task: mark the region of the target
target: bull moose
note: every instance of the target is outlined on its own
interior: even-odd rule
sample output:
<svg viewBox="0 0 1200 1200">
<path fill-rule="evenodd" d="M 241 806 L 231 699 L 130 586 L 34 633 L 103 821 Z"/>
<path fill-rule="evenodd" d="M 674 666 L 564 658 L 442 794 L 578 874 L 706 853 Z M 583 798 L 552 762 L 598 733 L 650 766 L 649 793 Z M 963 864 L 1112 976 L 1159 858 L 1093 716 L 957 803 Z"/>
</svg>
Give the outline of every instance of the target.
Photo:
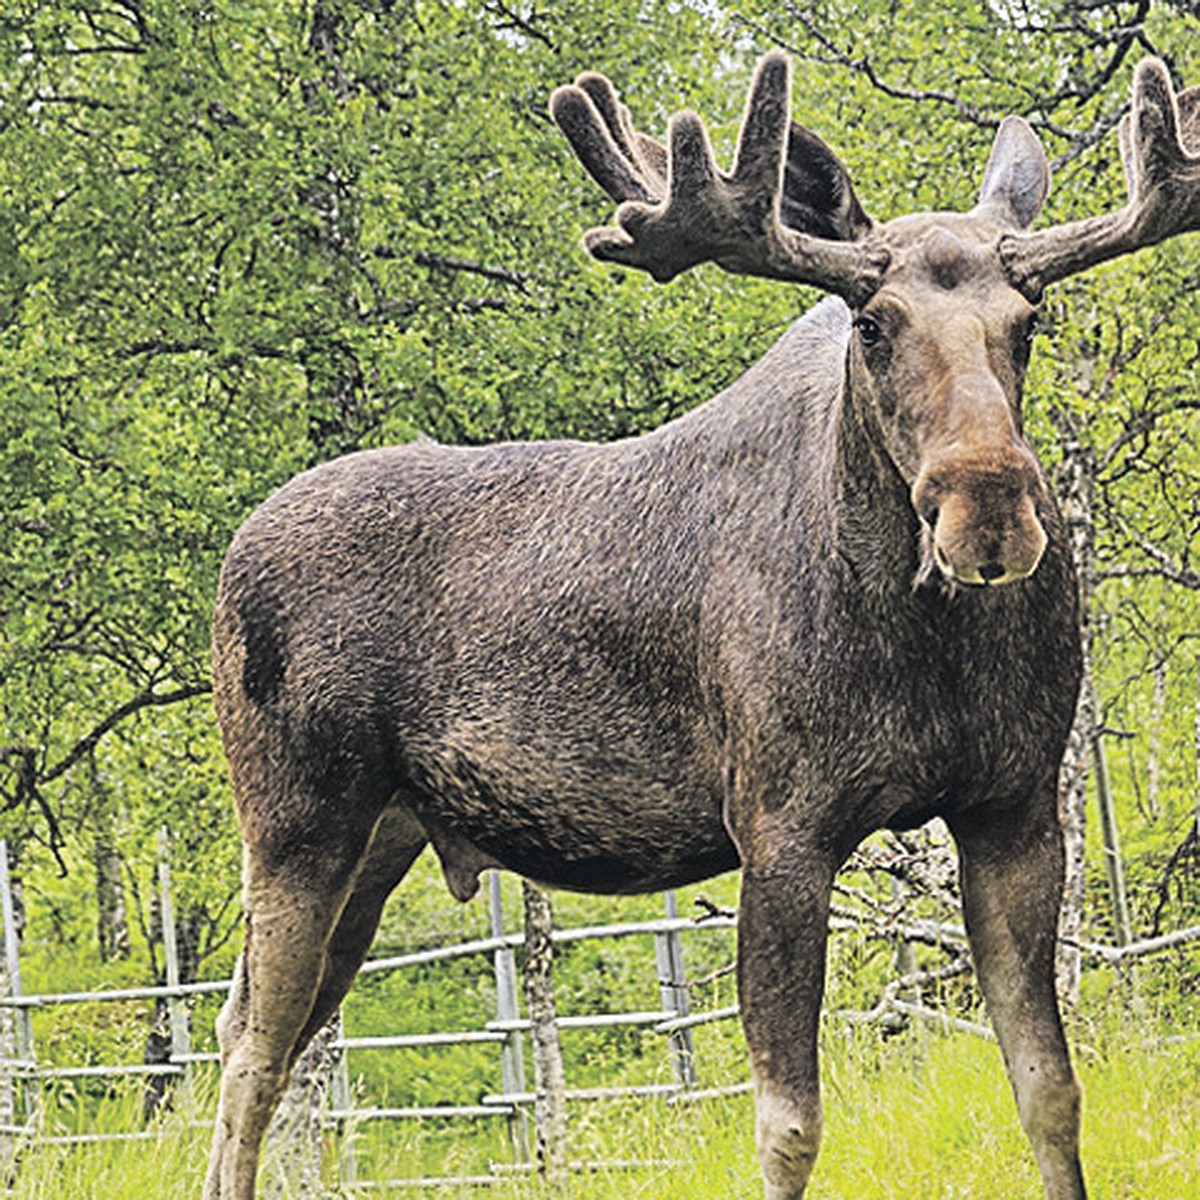
<svg viewBox="0 0 1200 1200">
<path fill-rule="evenodd" d="M 973 210 L 874 221 L 860 204 L 846 169 L 822 141 L 790 118 L 790 63 L 772 52 L 756 68 L 732 172 L 718 171 L 702 120 L 688 111 L 671 118 L 666 147 L 636 131 L 609 81 L 591 73 L 553 94 L 551 112 L 586 168 L 619 205 L 614 224 L 585 235 L 590 253 L 667 279 L 707 259 L 729 271 L 820 286 L 830 293 L 725 392 L 647 435 L 602 445 L 563 441 L 461 448 L 422 442 L 348 455 L 301 474 L 267 500 L 238 531 L 224 565 L 214 619 L 214 690 L 244 841 L 245 946 L 218 1027 L 224 1072 L 205 1200 L 253 1200 L 260 1140 L 298 1054 L 341 1002 L 369 948 L 385 899 L 430 842 L 454 897 L 469 899 L 484 868 L 502 866 L 555 888 L 626 893 L 675 887 L 740 866 L 738 989 L 756 1096 L 757 1140 L 767 1200 L 798 1200 L 810 1179 L 822 1129 L 816 1049 L 831 887 L 840 865 L 865 835 L 943 817 L 957 842 L 969 942 L 1022 1120 L 1051 1200 L 1085 1196 L 1078 1146 L 1080 1096 L 1056 1006 L 1053 964 L 1064 863 L 1055 784 L 1081 678 L 1076 588 L 1064 522 L 1022 426 L 1022 392 L 1036 307 L 1047 284 L 1200 225 L 1200 86 L 1176 95 L 1162 63 L 1142 61 L 1120 132 L 1129 202 L 1107 214 L 1031 233 L 1050 181 L 1046 157 L 1030 125 L 1014 116 L 1000 124 Z"/>
</svg>

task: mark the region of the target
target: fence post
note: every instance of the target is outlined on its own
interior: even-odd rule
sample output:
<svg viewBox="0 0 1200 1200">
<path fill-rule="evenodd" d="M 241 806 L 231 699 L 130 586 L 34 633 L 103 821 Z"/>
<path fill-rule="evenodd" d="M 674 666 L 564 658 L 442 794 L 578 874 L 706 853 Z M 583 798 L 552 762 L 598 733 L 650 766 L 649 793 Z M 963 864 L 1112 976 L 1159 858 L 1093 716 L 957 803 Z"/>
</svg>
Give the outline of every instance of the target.
<svg viewBox="0 0 1200 1200">
<path fill-rule="evenodd" d="M 655 952 L 662 1008 L 677 1018 L 690 1015 L 690 996 L 686 984 L 686 973 L 681 932 L 677 929 L 656 932 L 655 937 Z M 672 1062 L 676 1077 L 684 1089 L 694 1089 L 697 1085 L 693 1029 L 688 1028 L 670 1033 L 669 1038 Z M 668 920 L 675 920 L 678 916 L 677 893 L 673 890 L 665 893 L 665 910 Z"/>
<path fill-rule="evenodd" d="M 495 949 L 494 968 L 497 995 L 496 1015 L 498 1022 L 512 1022 L 519 1019 L 517 976 L 514 950 L 506 944 Z M 525 1077 L 522 1046 L 522 1035 L 519 1029 L 509 1028 L 501 1050 L 502 1091 L 508 1097 L 525 1091 Z M 509 1122 L 510 1139 L 515 1160 L 521 1164 L 531 1161 L 526 1113 L 519 1104 L 513 1102 L 513 1114 Z M 489 904 L 492 935 L 496 938 L 504 937 L 504 928 L 499 870 L 491 870 L 489 874 Z"/>
<path fill-rule="evenodd" d="M 171 1047 L 170 1062 L 183 1065 L 185 1090 L 191 1086 L 191 1043 L 189 1017 L 186 1002 L 180 993 L 181 975 L 170 863 L 170 833 L 164 826 L 159 832 L 157 841 L 158 873 L 161 919 L 167 986 L 172 990 L 166 1000 L 169 1022 Z"/>
<path fill-rule="evenodd" d="M 25 1073 L 25 1083 L 22 1090 L 27 1128 L 31 1130 L 37 1126 L 40 1108 L 36 1073 L 31 1011 L 22 1005 L 12 1009 L 12 1015 L 17 1063 L 13 1070 L 12 1080 L 20 1073 Z M 19 938 L 10 874 L 7 842 L 0 839 L 0 903 L 3 915 L 5 961 L 10 995 L 15 999 L 22 996 Z"/>
</svg>

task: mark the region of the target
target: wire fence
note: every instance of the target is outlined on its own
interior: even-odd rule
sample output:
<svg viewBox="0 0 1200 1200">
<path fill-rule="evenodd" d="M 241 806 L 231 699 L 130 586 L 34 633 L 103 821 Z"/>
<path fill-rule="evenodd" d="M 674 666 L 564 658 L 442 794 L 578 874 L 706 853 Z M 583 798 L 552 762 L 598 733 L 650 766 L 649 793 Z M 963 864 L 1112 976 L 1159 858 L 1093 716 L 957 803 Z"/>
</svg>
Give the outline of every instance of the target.
<svg viewBox="0 0 1200 1200">
<path fill-rule="evenodd" d="M 528 1126 L 536 1095 L 526 1085 L 524 1054 L 531 1021 L 521 1014 L 517 954 L 525 940 L 524 932 L 506 930 L 498 873 L 488 876 L 491 937 L 366 961 L 361 974 L 391 973 L 471 958 L 490 958 L 496 996 L 491 1016 L 476 1027 L 411 1034 L 331 1038 L 332 1071 L 321 1123 L 328 1129 L 382 1121 L 504 1121 L 513 1161 L 493 1164 L 486 1174 L 392 1180 L 360 1179 L 352 1138 L 343 1144 L 338 1163 L 341 1184 L 346 1188 L 416 1187 L 494 1183 L 535 1166 Z M 10 1045 L 0 1058 L 0 1136 L 13 1148 L 22 1144 L 84 1145 L 102 1141 L 133 1141 L 161 1136 L 152 1129 L 106 1132 L 85 1129 L 63 1134 L 47 1133 L 42 1100 L 45 1087 L 69 1079 L 167 1077 L 186 1082 L 198 1068 L 211 1069 L 219 1055 L 194 1049 L 190 1007 L 196 998 L 228 992 L 229 980 L 183 984 L 175 936 L 170 872 L 164 852 L 158 875 L 167 980 L 166 986 L 29 994 L 22 987 L 19 940 L 5 844 L 0 841 L 0 884 L 8 994 L 0 997 L 0 1016 L 8 1014 Z M 575 1103 L 625 1096 L 660 1097 L 679 1104 L 749 1090 L 745 1081 L 726 1081 L 700 1087 L 693 1033 L 700 1026 L 737 1017 L 737 1004 L 693 1012 L 685 964 L 684 939 L 734 927 L 733 915 L 713 910 L 698 918 L 680 917 L 673 892 L 664 894 L 664 916 L 653 920 L 553 930 L 554 945 L 649 936 L 654 945 L 652 969 L 662 1003 L 658 1009 L 554 1017 L 558 1029 L 641 1027 L 667 1039 L 671 1069 L 668 1081 L 614 1088 L 567 1087 L 566 1098 Z M 52 1066 L 39 1063 L 34 1037 L 33 1013 L 60 1006 L 162 1000 L 168 1009 L 171 1052 L 166 1063 Z M 473 1102 L 388 1107 L 359 1104 L 351 1083 L 351 1058 L 360 1051 L 473 1046 L 495 1046 L 498 1089 Z M 900 974 L 886 987 L 873 1009 L 828 1011 L 825 1018 L 855 1024 L 892 1019 L 925 1022 L 945 1030 L 992 1039 L 991 1028 L 913 1000 L 913 977 Z M 1087 960 L 1124 969 L 1140 958 L 1200 940 L 1199 926 L 1116 947 L 1086 942 L 1079 946 Z M 919 921 L 897 926 L 897 936 L 963 947 L 963 953 L 940 971 L 946 977 L 968 969 L 963 928 L 954 924 Z M 830 919 L 833 931 L 858 928 L 862 918 L 836 912 Z"/>
</svg>

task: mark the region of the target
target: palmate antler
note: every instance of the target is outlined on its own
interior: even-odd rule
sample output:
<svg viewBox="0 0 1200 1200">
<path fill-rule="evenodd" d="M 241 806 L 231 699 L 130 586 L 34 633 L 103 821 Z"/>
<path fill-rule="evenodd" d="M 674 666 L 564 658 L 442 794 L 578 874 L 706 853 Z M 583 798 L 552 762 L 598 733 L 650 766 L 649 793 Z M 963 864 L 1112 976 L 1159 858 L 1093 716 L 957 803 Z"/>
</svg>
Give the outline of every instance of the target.
<svg viewBox="0 0 1200 1200">
<path fill-rule="evenodd" d="M 1034 300 L 1047 285 L 1099 263 L 1164 240 L 1179 233 L 1200 229 L 1200 85 L 1175 95 L 1165 66 L 1155 58 L 1142 59 L 1134 72 L 1132 108 L 1121 120 L 1119 134 L 1129 202 L 1121 210 L 1028 234 L 1010 233 L 1001 238 L 1000 253 L 1015 287 Z"/>
<path fill-rule="evenodd" d="M 591 73 L 552 94 L 550 110 L 586 169 L 619 205 L 612 226 L 589 230 L 584 245 L 594 257 L 644 269 L 662 283 L 702 261 L 713 261 L 730 272 L 814 284 L 858 304 L 877 288 L 888 263 L 887 249 L 867 238 L 874 225 L 859 205 L 844 169 L 820 139 L 790 121 L 790 63 L 777 51 L 760 60 L 750 90 L 733 169 L 729 175 L 717 169 L 709 136 L 699 115 L 686 110 L 670 118 L 667 148 L 636 131 L 608 79 Z M 806 197 L 819 192 L 820 206 L 809 208 Z M 785 224 L 780 213 L 786 203 L 793 222 Z M 803 231 L 833 229 L 834 238 Z"/>
</svg>

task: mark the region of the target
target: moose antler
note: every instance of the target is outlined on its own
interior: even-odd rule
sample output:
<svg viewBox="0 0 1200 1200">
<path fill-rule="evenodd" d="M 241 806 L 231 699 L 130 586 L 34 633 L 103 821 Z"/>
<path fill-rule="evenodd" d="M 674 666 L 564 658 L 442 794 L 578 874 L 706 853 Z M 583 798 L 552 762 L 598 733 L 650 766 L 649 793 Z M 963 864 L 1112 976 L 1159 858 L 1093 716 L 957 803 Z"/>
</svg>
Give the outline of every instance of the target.
<svg viewBox="0 0 1200 1200">
<path fill-rule="evenodd" d="M 812 284 L 841 295 L 852 304 L 860 303 L 877 288 L 888 262 L 887 250 L 865 238 L 873 225 L 858 206 L 847 181 L 841 201 L 850 213 L 846 225 L 856 240 L 834 240 L 787 227 L 780 216 L 790 121 L 790 65 L 785 55 L 773 51 L 760 60 L 751 85 L 732 173 L 717 169 L 710 140 L 701 118 L 692 111 L 677 112 L 668 123 L 668 148 L 634 130 L 628 112 L 605 77 L 589 73 L 551 95 L 551 113 L 587 170 L 618 204 L 613 226 L 591 229 L 585 236 L 585 246 L 593 256 L 646 270 L 661 283 L 699 263 L 711 260 L 730 272 Z M 806 138 L 827 150 L 814 136 L 794 125 L 792 137 Z"/>
<path fill-rule="evenodd" d="M 1135 69 L 1131 110 L 1120 121 L 1119 136 L 1129 202 L 1120 210 L 1028 234 L 1008 233 L 1001 239 L 1000 253 L 1015 287 L 1034 299 L 1046 285 L 1107 260 L 1159 242 L 1179 233 L 1200 229 L 1200 85 L 1175 95 L 1166 67 L 1157 59 L 1146 58 Z"/>
</svg>

